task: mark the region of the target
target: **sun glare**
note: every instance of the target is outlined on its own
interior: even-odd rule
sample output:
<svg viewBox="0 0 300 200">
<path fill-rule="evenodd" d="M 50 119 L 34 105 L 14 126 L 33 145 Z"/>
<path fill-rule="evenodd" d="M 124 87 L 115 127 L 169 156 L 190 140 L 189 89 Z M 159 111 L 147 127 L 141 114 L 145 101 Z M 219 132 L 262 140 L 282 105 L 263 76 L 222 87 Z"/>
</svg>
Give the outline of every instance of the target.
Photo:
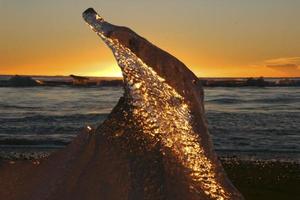
<svg viewBox="0 0 300 200">
<path fill-rule="evenodd" d="M 95 71 L 91 71 L 86 73 L 87 75 L 101 77 L 122 77 L 122 73 L 120 69 L 117 64 L 113 63 L 109 63 L 105 64 L 106 63 L 99 63 L 89 67 L 92 69 L 96 69 Z"/>
</svg>

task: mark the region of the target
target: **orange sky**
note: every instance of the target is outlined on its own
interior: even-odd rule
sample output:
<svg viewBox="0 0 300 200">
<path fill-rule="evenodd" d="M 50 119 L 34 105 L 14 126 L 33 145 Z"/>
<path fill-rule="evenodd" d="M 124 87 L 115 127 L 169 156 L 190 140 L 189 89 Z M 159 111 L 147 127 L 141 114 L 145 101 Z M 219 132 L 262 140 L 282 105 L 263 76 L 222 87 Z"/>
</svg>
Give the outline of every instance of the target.
<svg viewBox="0 0 300 200">
<path fill-rule="evenodd" d="M 300 14 L 298 10 L 300 6 L 300 1 L 286 0 L 257 0 L 247 1 L 233 0 L 229 1 L 207 0 L 180 0 L 166 1 L 126 0 L 122 1 L 112 0 L 108 1 L 100 0 L 47 0 L 43 1 L 33 0 L 0 0 L 0 74 L 55 75 L 66 75 L 73 74 L 93 76 L 120 76 L 120 71 L 110 51 L 98 37 L 89 28 L 81 18 L 81 13 L 87 8 L 92 6 L 108 21 L 116 24 L 128 26 L 158 46 L 166 50 L 181 60 L 199 76 L 204 77 L 245 77 L 254 76 L 277 77 L 289 76 L 300 77 L 300 28 L 299 24 Z"/>
</svg>

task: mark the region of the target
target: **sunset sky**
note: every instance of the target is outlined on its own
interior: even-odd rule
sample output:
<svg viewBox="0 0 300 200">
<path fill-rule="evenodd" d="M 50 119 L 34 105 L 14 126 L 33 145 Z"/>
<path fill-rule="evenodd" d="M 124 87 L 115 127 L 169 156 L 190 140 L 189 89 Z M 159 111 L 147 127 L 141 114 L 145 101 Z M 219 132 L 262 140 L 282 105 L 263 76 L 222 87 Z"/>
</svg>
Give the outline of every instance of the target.
<svg viewBox="0 0 300 200">
<path fill-rule="evenodd" d="M 72 74 L 92 76 L 120 76 L 120 71 L 110 51 L 95 33 L 86 25 L 81 16 L 82 12 L 88 7 L 92 7 L 109 22 L 129 27 L 156 45 L 169 52 L 181 60 L 200 77 L 247 77 L 254 76 L 277 77 L 289 76 L 300 77 L 300 1 L 292 0 L 0 0 L 0 74 L 53 75 L 67 75 Z"/>
</svg>

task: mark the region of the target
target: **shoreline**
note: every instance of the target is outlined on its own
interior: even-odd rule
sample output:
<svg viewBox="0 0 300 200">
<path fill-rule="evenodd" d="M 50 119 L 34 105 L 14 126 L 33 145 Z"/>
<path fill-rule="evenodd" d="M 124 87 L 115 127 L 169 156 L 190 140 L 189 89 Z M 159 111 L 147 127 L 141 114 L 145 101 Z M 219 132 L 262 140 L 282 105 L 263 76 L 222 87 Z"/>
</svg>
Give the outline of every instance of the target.
<svg viewBox="0 0 300 200">
<path fill-rule="evenodd" d="M 5 76 L 5 79 L 0 80 L 0 87 L 55 87 L 64 86 L 103 87 L 118 87 L 123 86 L 123 80 L 119 78 L 83 77 L 74 75 L 63 77 L 52 77 L 26 76 L 22 76 L 16 75 L 14 76 Z M 262 77 L 256 78 L 251 77 L 249 78 L 199 78 L 200 81 L 203 87 L 300 87 L 300 78 L 266 78 Z"/>
<path fill-rule="evenodd" d="M 243 160 L 236 157 L 221 157 L 220 160 L 228 176 L 232 182 L 247 200 L 263 200 L 270 199 L 275 200 L 296 199 L 300 196 L 300 192 L 297 187 L 300 183 L 300 163 L 294 162 L 267 160 Z M 0 166 L 13 167 L 15 164 L 27 166 L 25 165 L 31 162 L 34 166 L 35 165 L 43 162 L 44 158 L 49 155 L 34 157 L 38 155 L 32 154 L 31 153 L 32 159 L 20 159 L 5 160 L 0 157 Z"/>
<path fill-rule="evenodd" d="M 300 153 L 296 152 L 294 153 L 288 152 L 290 153 L 284 152 L 247 152 L 239 151 L 241 152 L 233 151 L 225 151 L 216 149 L 217 154 L 219 158 L 222 162 L 238 161 L 247 162 L 269 162 L 288 163 L 292 163 L 300 165 Z M 33 146 L 17 147 L 11 147 L 7 146 L 2 148 L 0 151 L 0 161 L 19 161 L 34 160 L 44 158 L 50 156 L 51 154 L 61 150 L 62 149 L 66 148 L 66 144 L 62 146 L 42 147 Z"/>
<path fill-rule="evenodd" d="M 249 161 L 232 160 L 228 161 L 221 161 L 228 176 L 233 183 L 244 196 L 248 200 L 263 200 L 270 199 L 275 200 L 296 199 L 300 196 L 300 192 L 297 186 L 299 186 L 300 182 L 300 165 L 296 163 L 287 162 L 271 161 L 264 162 L 258 161 Z"/>
</svg>

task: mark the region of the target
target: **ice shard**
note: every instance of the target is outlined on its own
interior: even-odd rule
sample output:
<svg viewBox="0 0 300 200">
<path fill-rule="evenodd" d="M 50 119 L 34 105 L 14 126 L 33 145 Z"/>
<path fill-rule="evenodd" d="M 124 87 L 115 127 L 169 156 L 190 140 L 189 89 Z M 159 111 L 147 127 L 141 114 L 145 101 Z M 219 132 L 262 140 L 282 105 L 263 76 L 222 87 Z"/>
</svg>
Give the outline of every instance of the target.
<svg viewBox="0 0 300 200">
<path fill-rule="evenodd" d="M 171 55 L 155 46 L 128 28 L 113 25 L 107 22 L 91 8 L 84 12 L 83 16 L 86 21 L 91 27 L 104 41 L 112 50 L 117 61 L 123 73 L 125 88 L 125 100 L 129 107 L 129 113 L 131 120 L 142 130 L 137 130 L 137 135 L 146 145 L 141 147 L 150 150 L 157 148 L 160 155 L 162 155 L 161 161 L 164 168 L 164 180 L 155 184 L 166 184 L 165 191 L 167 198 L 186 199 L 241 199 L 239 192 L 235 189 L 227 178 L 221 165 L 213 149 L 212 143 L 208 132 L 203 103 L 203 90 L 197 77 L 181 62 Z M 132 137 L 131 133 L 122 133 L 128 137 Z"/>
<path fill-rule="evenodd" d="M 106 120 L 95 129 L 88 128 L 64 149 L 44 159 L 33 162 L 9 164 L 4 164 L 0 171 L 0 197 L 4 196 L 8 199 L 58 199 L 126 199 L 130 200 L 141 199 L 210 200 L 243 199 L 242 195 L 235 188 L 228 179 L 214 151 L 207 126 L 203 102 L 203 90 L 197 77 L 181 62 L 177 59 L 127 28 L 113 25 L 107 22 L 91 8 L 83 12 L 83 18 L 111 49 L 122 71 L 124 80 L 124 94 Z"/>
</svg>

